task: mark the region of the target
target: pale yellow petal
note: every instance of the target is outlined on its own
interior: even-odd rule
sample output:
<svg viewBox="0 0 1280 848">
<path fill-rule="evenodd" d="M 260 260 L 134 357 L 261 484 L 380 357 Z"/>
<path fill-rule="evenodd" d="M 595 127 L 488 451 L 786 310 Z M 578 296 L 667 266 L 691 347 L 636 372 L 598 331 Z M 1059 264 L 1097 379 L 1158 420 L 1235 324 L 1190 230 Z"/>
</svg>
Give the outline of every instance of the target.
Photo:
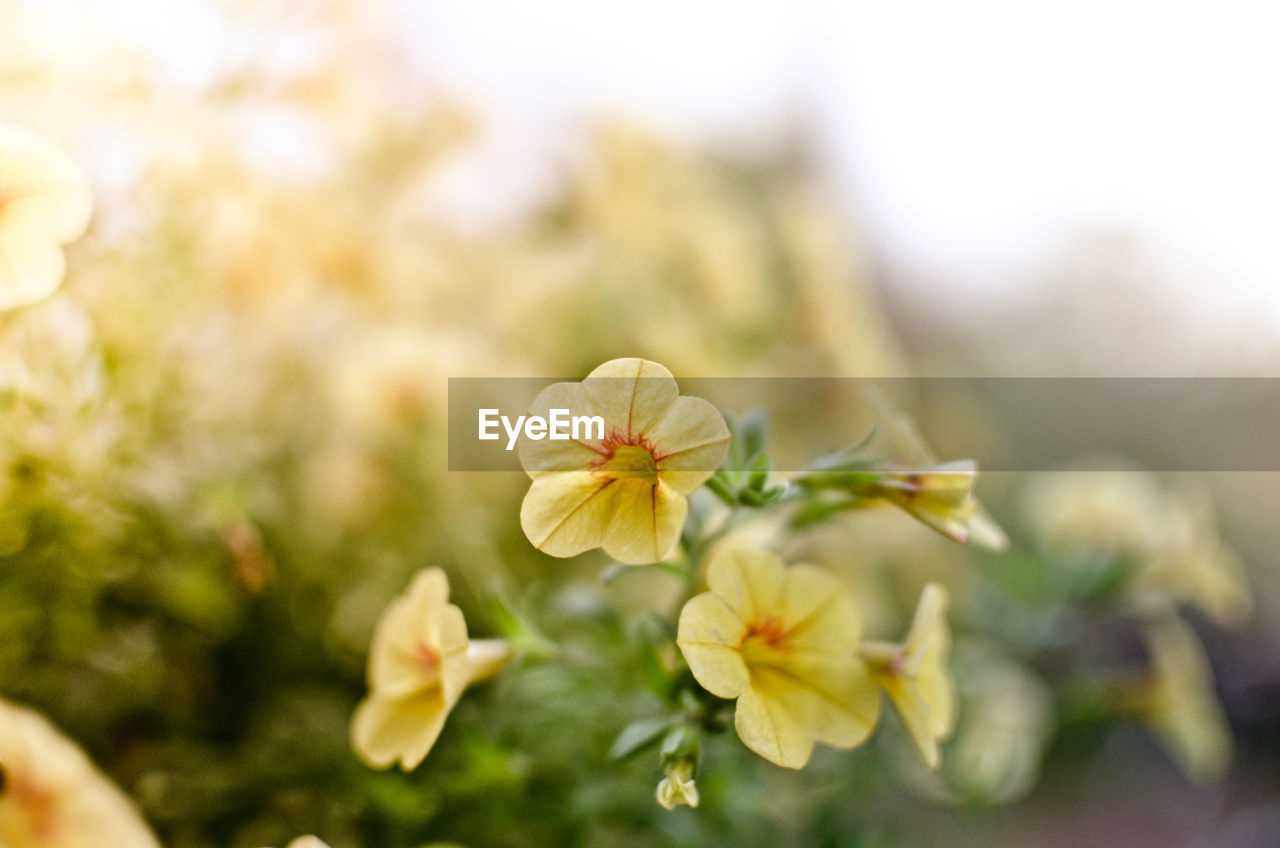
<svg viewBox="0 0 1280 848">
<path fill-rule="evenodd" d="M 513 655 L 510 643 L 503 639 L 481 639 L 470 641 L 467 647 L 466 656 L 468 671 L 467 685 L 485 680 L 501 671 L 510 661 Z"/>
<path fill-rule="evenodd" d="M 287 848 L 329 848 L 329 846 L 317 837 L 310 835 L 296 838 L 288 844 Z"/>
<path fill-rule="evenodd" d="M 53 294 L 61 284 L 65 270 L 65 262 L 62 250 L 51 241 L 26 238 L 23 232 L 7 228 L 0 228 L 0 309 L 9 309 L 43 300 Z"/>
<path fill-rule="evenodd" d="M 88 225 L 92 202 L 85 175 L 77 162 L 51 142 L 26 127 L 0 121 L 0 227 L 13 226 L 39 235 L 40 240 L 58 246 L 80 236 Z"/>
<path fill-rule="evenodd" d="M 1213 678 L 1207 655 L 1194 631 L 1177 616 L 1169 615 L 1145 625 L 1144 635 L 1149 647 L 1156 681 L 1155 694 L 1148 708 L 1148 719 L 1186 774 L 1197 782 L 1206 783 L 1220 779 L 1229 767 L 1233 744 L 1231 734 L 1213 688 Z"/>
<path fill-rule="evenodd" d="M 1220 543 L 1207 548 L 1190 568 L 1189 583 L 1189 598 L 1204 610 L 1214 622 L 1224 627 L 1235 627 L 1241 625 L 1253 615 L 1254 605 L 1252 593 L 1239 561 L 1233 552 Z"/>
<path fill-rule="evenodd" d="M 950 599 L 946 589 L 938 584 L 929 582 L 923 590 L 911 628 L 904 646 L 909 656 L 919 657 L 916 670 L 916 686 L 926 708 L 930 727 L 935 737 L 944 739 L 953 730 L 955 721 L 954 694 L 952 681 L 945 665 L 950 651 L 950 628 L 946 617 Z"/>
<path fill-rule="evenodd" d="M 709 588 L 723 599 L 739 618 L 746 622 L 753 622 L 766 610 L 771 610 L 782 595 L 786 580 L 786 566 L 783 560 L 775 554 L 754 549 L 728 549 L 714 559 L 708 567 L 707 580 Z"/>
<path fill-rule="evenodd" d="M 1003 529 L 985 510 L 982 506 L 978 505 L 969 522 L 970 538 L 971 542 L 986 549 L 998 552 L 1006 550 L 1009 546 L 1009 538 Z"/>
<path fill-rule="evenodd" d="M 800 726 L 784 704 L 772 698 L 772 688 L 762 692 L 753 685 L 738 698 L 735 715 L 735 728 L 742 742 L 752 751 L 779 766 L 795 769 L 802 768 L 809 760 L 815 741 L 813 735 Z"/>
<path fill-rule="evenodd" d="M 91 212 L 91 201 L 87 186 L 74 161 L 60 154 L 56 157 L 42 161 L 28 172 L 25 178 L 6 186 L 6 192 L 11 198 L 0 211 L 0 226 L 21 228 L 54 245 L 61 245 L 80 237 L 87 227 Z"/>
<path fill-rule="evenodd" d="M 705 592 L 689 600 L 681 611 L 678 627 L 677 643 L 696 680 L 711 693 L 722 698 L 736 698 L 743 692 L 748 682 L 748 672 L 738 647 L 746 633 L 747 627 L 722 598 L 711 592 Z"/>
<path fill-rule="evenodd" d="M 521 435 L 517 442 L 517 451 L 522 467 L 532 478 L 546 473 L 588 469 L 603 456 L 600 439 L 590 438 L 562 440 L 546 438 L 534 440 Z M 555 383 L 542 391 L 533 402 L 528 414 L 541 416 L 550 421 L 551 409 L 567 409 L 570 416 L 596 415 L 580 383 Z M 508 437 L 503 430 L 498 437 L 504 441 Z M 580 429 L 579 435 L 586 436 L 586 432 Z M 595 435 L 597 430 L 593 428 L 590 435 Z"/>
<path fill-rule="evenodd" d="M 837 748 L 847 749 L 862 744 L 873 728 L 878 718 L 880 706 L 879 690 L 864 664 L 855 657 L 834 658 L 827 656 L 798 653 L 784 665 L 763 667 L 751 670 L 751 686 L 766 694 L 788 711 L 796 724 L 818 740 Z"/>
<path fill-rule="evenodd" d="M 439 612 L 438 652 L 440 657 L 439 670 L 439 679 L 445 700 L 451 703 L 461 696 L 471 677 L 471 670 L 468 658 L 468 640 L 465 620 L 460 608 L 448 603 Z"/>
<path fill-rule="evenodd" d="M 409 771 L 418 766 L 434 744 L 439 735 L 450 708 L 439 692 L 401 698 L 387 698 L 374 694 L 365 699 L 356 709 L 351 728 L 353 749 L 364 762 L 374 768 L 387 768 L 399 760 L 404 770 Z"/>
<path fill-rule="evenodd" d="M 906 676 L 894 674 L 880 675 L 880 681 L 904 726 L 925 762 L 931 768 L 937 768 L 939 760 L 939 751 L 928 707 L 915 682 Z"/>
<path fill-rule="evenodd" d="M 630 564 L 641 564 L 663 560 L 672 550 L 678 541 L 687 513 L 687 499 L 663 483 L 649 484 L 641 480 L 624 479 L 617 481 L 613 489 L 617 492 L 612 503 L 613 514 L 601 542 L 604 551 L 619 562 Z"/>
<path fill-rule="evenodd" d="M 631 442 L 639 434 L 649 431 L 664 417 L 668 409 L 678 396 L 678 386 L 670 372 L 660 364 L 639 358 L 625 358 L 608 361 L 595 369 L 580 383 L 588 398 L 591 409 L 604 416 L 607 430 L 618 429 Z"/>
<path fill-rule="evenodd" d="M 552 472 L 535 478 L 525 496 L 521 510 L 521 525 L 526 535 L 535 547 L 552 556 L 565 557 L 573 556 L 600 545 L 613 518 L 614 510 L 613 503 L 618 481 L 602 477 L 591 472 Z"/>
<path fill-rule="evenodd" d="M 777 600 L 777 610 L 789 632 L 788 642 L 794 647 L 808 652 L 819 651 L 839 656 L 854 656 L 861 637 L 862 627 L 860 611 L 839 580 L 823 569 L 808 564 L 799 564 L 787 569 L 784 595 Z"/>
<path fill-rule="evenodd" d="M 370 649 L 369 676 L 370 687 L 386 695 L 401 696 L 423 687 L 444 683 L 451 695 L 458 684 L 460 664 L 465 670 L 465 654 L 467 642 L 466 624 L 459 609 L 447 603 L 448 585 L 444 572 L 437 567 L 420 572 L 409 589 L 391 603 L 378 623 Z M 429 660 L 430 673 L 424 672 L 424 660 Z"/>
<path fill-rule="evenodd" d="M 939 584 L 930 582 L 922 590 L 909 632 L 904 643 L 904 649 L 908 652 L 921 651 L 932 645 L 940 637 L 946 642 L 946 614 L 949 601 L 949 596 L 945 588 Z"/>
<path fill-rule="evenodd" d="M 954 686 L 951 676 L 943 664 L 934 658 L 926 658 L 916 682 L 921 697 L 928 711 L 930 729 L 935 738 L 940 740 L 948 738 L 955 728 L 956 716 Z"/>
<path fill-rule="evenodd" d="M 680 397 L 671 404 L 664 417 L 651 428 L 640 435 L 655 448 L 655 460 L 662 479 L 685 494 L 693 492 L 721 466 L 729 450 L 731 435 L 722 415 L 711 403 L 697 397 Z"/>
<path fill-rule="evenodd" d="M 368 683 L 371 688 L 403 695 L 419 687 L 420 676 L 417 647 L 417 633 L 414 625 L 413 606 L 408 596 L 401 596 L 394 599 L 384 612 L 376 627 L 370 647 L 368 670 Z"/>
</svg>

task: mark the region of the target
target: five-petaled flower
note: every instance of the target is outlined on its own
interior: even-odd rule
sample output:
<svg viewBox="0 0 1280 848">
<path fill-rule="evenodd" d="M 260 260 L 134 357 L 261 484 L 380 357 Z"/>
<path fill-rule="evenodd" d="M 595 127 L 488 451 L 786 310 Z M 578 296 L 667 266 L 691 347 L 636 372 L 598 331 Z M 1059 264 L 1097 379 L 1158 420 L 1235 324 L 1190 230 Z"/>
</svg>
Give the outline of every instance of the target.
<svg viewBox="0 0 1280 848">
<path fill-rule="evenodd" d="M 65 264 L 61 246 L 79 237 L 87 227 L 91 209 L 91 201 L 86 179 L 76 162 L 45 138 L 20 125 L 0 121 L 0 309 L 12 309 L 43 299 L 55 291 L 63 279 Z"/>
<path fill-rule="evenodd" d="M 504 640 L 469 640 L 463 613 L 448 601 L 449 586 L 444 572 L 437 567 L 420 572 L 407 592 L 393 601 L 377 625 L 370 652 L 368 672 L 370 694 L 357 708 L 352 721 L 352 743 L 357 754 L 370 766 L 384 769 L 399 760 L 404 771 L 416 769 L 433 746 L 448 715 L 467 686 L 498 671 L 510 657 L 510 648 Z"/>
<path fill-rule="evenodd" d="M 929 583 L 923 589 L 911 627 L 905 641 L 900 644 L 867 641 L 861 646 L 860 653 L 877 681 L 885 691 L 924 760 L 932 768 L 936 768 L 939 761 L 938 741 L 949 736 L 955 724 L 954 690 L 946 665 L 950 644 L 950 632 L 946 616 L 948 597 L 946 590 L 936 583 Z"/>
<path fill-rule="evenodd" d="M 879 712 L 879 693 L 857 651 L 863 625 L 851 597 L 833 576 L 813 565 L 787 565 L 779 556 L 761 550 L 728 550 L 712 561 L 706 574 L 710 591 L 695 596 L 683 608 L 679 621 L 677 642 L 696 680 L 714 696 L 736 700 L 735 728 L 746 746 L 777 765 L 796 769 L 806 765 L 816 741 L 847 750 L 861 744 L 873 728 Z"/>
<path fill-rule="evenodd" d="M 553 556 L 569 557 L 598 546 L 621 563 L 640 564 L 662 560 L 676 545 L 687 514 L 687 497 L 718 469 L 728 451 L 731 436 L 722 415 L 704 399 L 679 395 L 677 384 L 667 368 L 639 358 L 623 358 L 601 364 L 580 383 L 557 383 L 542 391 L 535 400 L 529 414 L 547 416 L 551 409 L 569 409 L 574 415 L 599 416 L 604 420 L 603 438 L 535 441 L 523 436 L 518 446 L 522 464 L 533 481 L 521 508 L 521 524 L 532 545 Z"/>
</svg>

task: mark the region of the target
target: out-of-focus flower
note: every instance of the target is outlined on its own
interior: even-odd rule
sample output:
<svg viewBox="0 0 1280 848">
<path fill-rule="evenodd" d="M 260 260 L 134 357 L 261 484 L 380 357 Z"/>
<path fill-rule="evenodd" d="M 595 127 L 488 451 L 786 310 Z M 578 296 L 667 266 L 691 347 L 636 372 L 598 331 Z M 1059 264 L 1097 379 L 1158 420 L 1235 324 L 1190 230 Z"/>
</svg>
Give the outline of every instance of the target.
<svg viewBox="0 0 1280 848">
<path fill-rule="evenodd" d="M 1036 476 L 1022 498 L 1029 526 L 1041 542 L 1052 549 L 1086 549 L 1104 556 L 1134 555 L 1151 549 L 1156 545 L 1160 531 L 1164 498 L 1160 485 L 1151 475 L 1136 471 L 1059 471 Z"/>
<path fill-rule="evenodd" d="M 1053 723 L 1052 698 L 1048 687 L 1029 671 L 989 648 L 971 643 L 958 648 L 954 661 L 963 709 L 959 714 L 956 730 L 939 772 L 926 772 L 919 768 L 920 785 L 943 798 L 954 801 L 980 800 L 986 803 L 1005 803 L 1021 797 L 1034 786 Z"/>
<path fill-rule="evenodd" d="M 887 439 L 900 465 L 923 470 L 923 474 L 941 474 L 930 479 L 922 498 L 919 494 L 912 497 L 913 507 L 899 500 L 910 494 L 910 487 L 902 488 L 897 495 L 888 498 L 927 525 L 962 543 L 971 542 L 992 550 L 1004 550 L 1008 545 L 1008 538 L 1002 529 L 972 496 L 972 490 L 977 474 L 976 462 L 964 460 L 941 464 L 910 417 L 894 409 L 878 391 L 869 390 L 868 400 L 879 412 Z"/>
<path fill-rule="evenodd" d="M 656 797 L 660 805 L 668 810 L 673 810 L 676 806 L 683 805 L 695 808 L 699 805 L 700 799 L 694 776 L 695 767 L 692 762 L 681 760 L 666 770 L 666 775 L 657 786 Z"/>
<path fill-rule="evenodd" d="M 407 592 L 392 602 L 377 625 L 369 656 L 369 695 L 357 708 L 352 721 L 352 741 L 355 752 L 371 767 L 387 768 L 398 760 L 405 771 L 417 768 L 434 744 L 450 711 L 468 685 L 498 672 L 511 656 L 508 644 L 502 640 L 469 640 L 462 612 L 448 601 L 449 585 L 442 569 L 432 568 L 420 572 Z"/>
<path fill-rule="evenodd" d="M 923 589 L 909 633 L 903 643 L 865 642 L 859 650 L 876 681 L 883 687 L 924 760 L 932 768 L 936 768 L 939 761 L 938 741 L 947 737 L 955 727 L 955 699 L 952 681 L 946 666 L 950 645 L 950 631 L 946 616 L 949 597 L 945 588 L 935 583 L 929 583 Z"/>
<path fill-rule="evenodd" d="M 42 136 L 22 126 L 0 121 L 0 309 L 13 309 L 42 299 L 55 292 L 62 280 L 66 268 L 61 246 L 80 236 L 88 225 L 92 203 L 86 179 L 76 162 Z"/>
<path fill-rule="evenodd" d="M 976 464 L 971 460 L 960 460 L 931 468 L 915 469 L 878 469 L 879 479 L 858 487 L 856 492 L 862 497 L 884 500 L 901 508 L 931 528 L 961 543 L 967 543 L 971 537 L 971 523 L 977 511 L 977 502 L 973 497 L 973 487 L 977 474 Z"/>
<path fill-rule="evenodd" d="M 1165 614 L 1144 625 L 1144 635 L 1152 661 L 1151 677 L 1135 691 L 1133 705 L 1140 716 L 1158 735 L 1187 776 L 1200 783 L 1210 783 L 1222 777 L 1231 761 L 1232 739 L 1213 689 L 1213 679 L 1207 657 L 1195 633 L 1177 615 Z"/>
<path fill-rule="evenodd" d="M 853 498 L 842 506 L 861 508 L 885 503 L 897 506 L 927 526 L 962 544 L 974 543 L 993 550 L 1003 550 L 1008 544 L 1008 537 L 972 495 L 978 472 L 976 463 L 970 459 L 939 463 L 909 418 L 895 410 L 877 390 L 865 389 L 864 396 L 884 430 L 892 459 L 888 463 L 873 465 L 859 460 L 820 467 L 797 478 L 795 483 L 816 490 L 833 490 L 845 493 Z"/>
<path fill-rule="evenodd" d="M 662 758 L 664 777 L 656 787 L 656 799 L 661 806 L 672 811 L 676 806 L 685 805 L 695 809 L 699 804 L 700 798 L 695 779 L 700 758 L 701 742 L 698 730 L 691 726 L 687 725 L 677 728 L 668 734 L 663 743 Z"/>
<path fill-rule="evenodd" d="M 1236 555 L 1220 539 L 1208 494 L 1186 480 L 1181 487 L 1167 488 L 1153 475 L 1140 471 L 1070 471 L 1043 476 L 1032 485 L 1026 499 L 1029 523 L 1042 541 L 1051 551 L 1088 554 L 1094 557 L 1127 562 L 1134 568 L 1128 587 L 1131 602 L 1141 610 L 1179 602 L 1195 605 L 1221 626 L 1237 626 L 1249 618 L 1254 608 L 1250 587 Z"/>
<path fill-rule="evenodd" d="M 637 358 L 623 358 L 601 364 L 580 383 L 557 383 L 540 392 L 529 413 L 549 418 L 551 409 L 568 409 L 572 416 L 598 416 L 603 419 L 603 434 L 588 427 L 582 438 L 562 440 L 520 438 L 520 460 L 533 481 L 521 507 L 521 524 L 532 545 L 549 554 L 566 558 L 598 546 L 621 563 L 638 564 L 663 560 L 675 546 L 687 514 L 687 495 L 697 489 L 723 462 L 731 436 L 722 416 L 707 400 L 679 395 L 675 379 L 663 365 Z"/>
<path fill-rule="evenodd" d="M 1254 609 L 1252 592 L 1239 558 L 1219 537 L 1209 494 L 1198 487 L 1187 485 L 1170 494 L 1167 515 L 1159 545 L 1146 562 L 1136 581 L 1135 591 L 1183 601 L 1195 605 L 1221 627 L 1240 626 L 1252 616 Z"/>
<path fill-rule="evenodd" d="M 328 848 L 327 844 L 318 838 L 312 835 L 307 835 L 294 840 L 289 844 L 288 848 Z"/>
<path fill-rule="evenodd" d="M 780 557 L 765 551 L 729 550 L 710 563 L 707 575 L 709 591 L 691 598 L 680 614 L 677 642 L 697 681 L 715 696 L 737 700 L 735 727 L 746 747 L 779 766 L 798 769 L 806 764 L 816 741 L 847 750 L 863 742 L 879 716 L 879 693 L 857 651 L 862 624 L 851 598 L 835 578 L 813 565 L 786 565 Z"/>
<path fill-rule="evenodd" d="M 313 835 L 307 835 L 293 840 L 288 844 L 287 848 L 330 848 L 327 844 Z"/>
<path fill-rule="evenodd" d="M 129 800 L 92 765 L 85 755 L 42 717 L 28 709 L 0 700 L 0 846 L 7 848 L 100 848 L 107 845 L 122 848 L 160 848 Z"/>
</svg>

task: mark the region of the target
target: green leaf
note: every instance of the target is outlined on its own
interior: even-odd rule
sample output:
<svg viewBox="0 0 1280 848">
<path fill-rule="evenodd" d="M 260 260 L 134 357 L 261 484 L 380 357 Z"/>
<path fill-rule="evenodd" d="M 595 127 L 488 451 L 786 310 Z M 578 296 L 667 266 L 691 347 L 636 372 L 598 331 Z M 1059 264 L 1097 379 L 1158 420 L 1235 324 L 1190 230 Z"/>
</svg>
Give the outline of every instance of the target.
<svg viewBox="0 0 1280 848">
<path fill-rule="evenodd" d="M 737 501 L 736 496 L 723 477 L 723 472 L 718 472 L 708 479 L 705 484 L 707 488 L 728 506 L 732 507 L 737 505 Z"/>
<path fill-rule="evenodd" d="M 675 761 L 683 759 L 697 761 L 700 753 L 700 735 L 696 727 L 690 724 L 682 722 L 671 729 L 663 741 L 661 753 L 664 768 Z"/>
<path fill-rule="evenodd" d="M 767 416 L 763 410 L 757 408 L 750 411 L 738 422 L 739 432 L 742 443 L 742 454 L 743 458 L 751 457 L 763 451 L 767 443 Z"/>
<path fill-rule="evenodd" d="M 623 728 L 609 750 L 609 757 L 614 760 L 624 759 L 654 744 L 669 731 L 674 720 L 671 716 L 637 719 Z"/>
<path fill-rule="evenodd" d="M 783 484 L 777 484 L 767 489 L 761 493 L 762 499 L 762 505 L 772 504 L 781 498 L 786 492 L 787 486 Z"/>
<path fill-rule="evenodd" d="M 836 500 L 812 499 L 803 505 L 792 518 L 792 525 L 799 527 L 819 523 L 837 513 L 854 508 L 858 504 L 854 501 L 846 499 Z"/>
<path fill-rule="evenodd" d="M 769 455 L 765 452 L 760 452 L 752 456 L 747 469 L 749 473 L 747 488 L 761 493 L 768 482 L 771 461 Z"/>
</svg>

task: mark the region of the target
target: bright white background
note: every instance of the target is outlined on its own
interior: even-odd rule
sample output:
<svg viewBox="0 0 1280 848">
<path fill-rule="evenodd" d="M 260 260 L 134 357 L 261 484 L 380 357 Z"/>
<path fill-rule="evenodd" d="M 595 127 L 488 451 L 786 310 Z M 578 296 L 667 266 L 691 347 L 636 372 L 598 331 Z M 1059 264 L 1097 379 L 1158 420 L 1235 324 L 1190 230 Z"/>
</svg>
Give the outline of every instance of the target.
<svg viewBox="0 0 1280 848">
<path fill-rule="evenodd" d="M 859 226 L 875 267 L 893 285 L 892 297 L 943 324 L 1013 313 L 1034 301 L 1052 262 L 1070 257 L 1082 234 L 1104 234 L 1138 244 L 1146 271 L 1159 277 L 1157 317 L 1194 347 L 1228 345 L 1274 353 L 1280 333 L 1280 16 L 1275 4 L 1120 0 L 1063 2 L 841 2 L 837 0 L 653 0 L 642 4 L 588 0 L 401 0 L 395 26 L 420 69 L 483 109 L 491 130 L 475 161 L 460 166 L 448 194 L 480 223 L 537 198 L 572 144 L 572 129 L 593 117 L 623 115 L 691 140 L 751 149 L 800 129 L 847 216 Z M 106 20 L 195 75 L 217 45 L 199 0 L 100 3 Z"/>
</svg>

